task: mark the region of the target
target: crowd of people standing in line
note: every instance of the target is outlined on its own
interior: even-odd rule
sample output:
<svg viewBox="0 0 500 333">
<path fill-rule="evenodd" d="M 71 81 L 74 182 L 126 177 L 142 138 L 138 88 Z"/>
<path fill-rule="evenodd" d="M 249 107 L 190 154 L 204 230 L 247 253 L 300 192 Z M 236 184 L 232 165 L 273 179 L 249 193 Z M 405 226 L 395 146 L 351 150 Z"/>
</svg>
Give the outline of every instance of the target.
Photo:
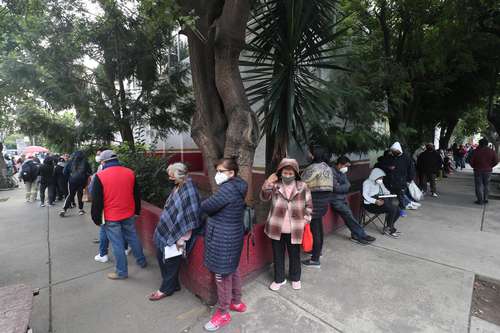
<svg viewBox="0 0 500 333">
<path fill-rule="evenodd" d="M 184 163 L 175 163 L 168 166 L 168 177 L 174 186 L 166 201 L 153 237 L 162 279 L 159 288 L 147 297 L 152 301 L 158 301 L 180 290 L 179 271 L 182 260 L 191 250 L 197 237 L 203 234 L 205 244 L 204 265 L 214 276 L 217 289 L 218 308 L 204 327 L 209 331 L 215 331 L 231 322 L 231 312 L 245 312 L 247 307 L 242 300 L 242 283 L 238 267 L 243 247 L 245 231 L 243 223 L 248 185 L 238 174 L 239 166 L 234 158 L 223 158 L 215 164 L 217 191 L 203 201 Z M 340 155 L 333 167 L 329 165 L 331 154 L 321 146 L 312 146 L 311 151 L 311 163 L 301 171 L 296 159 L 284 158 L 275 171 L 265 180 L 260 192 L 260 199 L 271 204 L 264 231 L 272 243 L 274 277 L 268 289 L 278 292 L 290 279 L 292 290 L 302 289 L 301 274 L 302 266 L 320 268 L 324 235 L 322 220 L 329 206 L 341 216 L 351 233 L 351 240 L 361 245 L 369 244 L 377 240 L 366 233 L 362 224 L 354 215 L 347 200 L 351 185 L 347 176 L 351 163 L 348 157 Z M 64 217 L 77 195 L 79 213 L 83 214 L 83 189 L 88 186 L 92 202 L 91 218 L 99 228 L 99 251 L 95 261 L 108 262 L 108 248 L 111 243 L 116 266 L 115 271 L 107 275 L 110 280 L 122 280 L 128 277 L 127 254 L 131 251 L 140 267 L 145 268 L 147 264 L 135 227 L 135 221 L 141 210 L 140 189 L 133 171 L 121 165 L 116 154 L 111 150 L 97 151 L 96 162 L 100 165 L 93 175 L 87 159 L 82 152 L 75 152 L 69 160 L 66 156 L 48 156 L 41 166 L 32 155 L 21 165 L 20 176 L 26 184 L 26 201 L 33 201 L 36 195 L 37 179 L 40 185 L 41 205 L 45 204 L 44 192 L 47 188 L 49 205 L 53 205 L 55 200 L 66 197 L 59 216 Z M 425 149 L 410 157 L 396 141 L 378 160 L 362 187 L 362 208 L 371 213 L 385 215 L 384 235 L 398 239 L 402 233 L 395 228 L 398 219 L 406 216 L 406 210 L 420 208 L 413 186 L 416 178 L 422 192 L 437 198 L 436 177 L 443 168 L 445 161 L 432 144 L 426 144 Z M 486 203 L 488 196 L 487 188 L 491 170 L 499 161 L 483 138 L 469 160 L 475 171 L 476 192 L 480 203 Z M 305 227 L 308 223 L 312 232 L 313 246 L 309 259 L 301 261 L 301 247 Z M 285 271 L 286 256 L 289 262 L 288 276 Z"/>
</svg>

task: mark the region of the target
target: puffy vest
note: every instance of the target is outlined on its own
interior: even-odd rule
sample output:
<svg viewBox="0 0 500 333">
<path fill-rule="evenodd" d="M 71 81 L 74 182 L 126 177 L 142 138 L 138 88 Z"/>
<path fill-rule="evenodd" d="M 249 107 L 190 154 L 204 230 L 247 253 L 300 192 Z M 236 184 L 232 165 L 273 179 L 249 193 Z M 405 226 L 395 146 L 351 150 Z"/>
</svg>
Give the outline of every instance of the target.
<svg viewBox="0 0 500 333">
<path fill-rule="evenodd" d="M 112 166 L 101 171 L 96 174 L 102 184 L 104 207 L 104 219 L 107 221 L 121 221 L 132 217 L 135 213 L 135 204 L 134 193 L 135 175 L 133 171 L 123 166 Z"/>
</svg>

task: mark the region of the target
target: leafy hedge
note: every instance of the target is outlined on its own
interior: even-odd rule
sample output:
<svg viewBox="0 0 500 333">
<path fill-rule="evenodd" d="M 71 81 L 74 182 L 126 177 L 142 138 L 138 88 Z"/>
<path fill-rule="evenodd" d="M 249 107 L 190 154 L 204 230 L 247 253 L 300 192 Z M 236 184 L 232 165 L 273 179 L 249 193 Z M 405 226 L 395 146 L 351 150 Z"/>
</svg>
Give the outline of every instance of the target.
<svg viewBox="0 0 500 333">
<path fill-rule="evenodd" d="M 135 171 L 137 179 L 141 189 L 142 199 L 159 207 L 163 207 L 166 199 L 172 188 L 172 186 L 168 180 L 167 169 L 168 156 L 155 156 L 148 151 L 145 145 L 136 145 L 133 151 L 127 144 L 123 144 L 113 148 L 117 154 L 121 164 Z"/>
</svg>

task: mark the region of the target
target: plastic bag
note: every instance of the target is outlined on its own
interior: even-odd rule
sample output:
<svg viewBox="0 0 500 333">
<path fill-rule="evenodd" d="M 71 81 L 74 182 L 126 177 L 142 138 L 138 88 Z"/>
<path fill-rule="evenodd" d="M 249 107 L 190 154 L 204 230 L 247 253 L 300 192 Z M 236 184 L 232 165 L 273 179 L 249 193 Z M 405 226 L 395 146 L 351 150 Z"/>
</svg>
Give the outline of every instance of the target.
<svg viewBox="0 0 500 333">
<path fill-rule="evenodd" d="M 423 193 L 415 183 L 413 180 L 410 184 L 409 182 L 408 188 L 411 196 L 415 201 L 419 201 L 422 199 Z"/>
<path fill-rule="evenodd" d="M 313 247 L 313 238 L 312 233 L 310 229 L 310 224 L 306 224 L 304 230 L 302 242 L 302 247 L 304 252 L 311 252 Z"/>
</svg>

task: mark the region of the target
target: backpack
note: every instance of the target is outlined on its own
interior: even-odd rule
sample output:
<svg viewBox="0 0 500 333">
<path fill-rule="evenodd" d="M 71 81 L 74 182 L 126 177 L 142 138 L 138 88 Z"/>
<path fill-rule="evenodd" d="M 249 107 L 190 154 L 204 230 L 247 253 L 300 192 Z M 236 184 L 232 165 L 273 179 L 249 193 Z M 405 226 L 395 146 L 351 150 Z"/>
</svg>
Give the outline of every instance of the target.
<svg viewBox="0 0 500 333">
<path fill-rule="evenodd" d="M 246 251 L 247 263 L 250 262 L 250 248 L 251 244 L 254 248 L 255 246 L 255 241 L 254 226 L 256 223 L 255 210 L 254 208 L 247 205 L 245 205 L 243 222 L 244 226 L 245 234 L 247 238 L 247 247 Z"/>
<path fill-rule="evenodd" d="M 26 182 L 31 182 L 35 180 L 36 178 L 36 173 L 38 168 L 34 162 L 30 162 L 32 163 L 24 163 L 21 168 L 21 179 Z"/>
</svg>

